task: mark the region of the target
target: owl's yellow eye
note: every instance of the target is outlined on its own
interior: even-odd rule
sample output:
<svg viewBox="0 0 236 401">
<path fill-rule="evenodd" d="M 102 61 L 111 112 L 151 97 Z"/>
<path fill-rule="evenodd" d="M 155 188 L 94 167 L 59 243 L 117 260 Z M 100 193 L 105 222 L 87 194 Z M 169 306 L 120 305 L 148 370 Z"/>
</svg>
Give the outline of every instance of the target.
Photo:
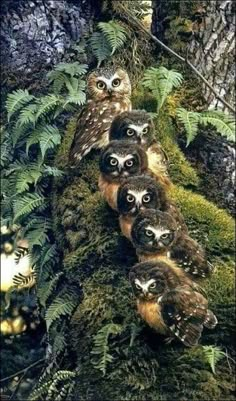
<svg viewBox="0 0 236 401">
<path fill-rule="evenodd" d="M 97 88 L 101 90 L 106 88 L 106 84 L 102 81 L 98 81 L 97 84 Z"/>
<path fill-rule="evenodd" d="M 134 135 L 135 133 L 135 131 L 134 130 L 129 128 L 129 130 L 128 128 L 126 132 L 127 136 L 129 136 L 130 137 Z"/>
<path fill-rule="evenodd" d="M 151 237 L 155 236 L 154 235 L 154 234 L 151 230 L 147 229 L 145 231 L 146 236 Z"/>
<path fill-rule="evenodd" d="M 161 235 L 161 239 L 165 239 L 169 238 L 169 233 L 166 233 Z"/>
<path fill-rule="evenodd" d="M 144 135 L 148 133 L 149 129 L 148 127 L 145 127 L 142 132 Z"/>
<path fill-rule="evenodd" d="M 154 281 L 153 283 L 149 285 L 149 289 L 153 289 L 156 288 L 156 284 Z"/>
<path fill-rule="evenodd" d="M 132 195 L 127 195 L 127 197 L 126 198 L 129 203 L 135 202 L 134 201 L 134 196 Z"/>
<path fill-rule="evenodd" d="M 118 163 L 117 159 L 113 158 L 110 158 L 110 165 L 112 166 L 116 166 Z"/>
<path fill-rule="evenodd" d="M 145 203 L 149 203 L 151 199 L 151 196 L 147 194 L 143 196 L 142 201 Z"/>
<path fill-rule="evenodd" d="M 114 87 L 118 87 L 120 85 L 121 81 L 121 80 L 117 78 L 112 81 L 112 86 Z"/>
<path fill-rule="evenodd" d="M 132 167 L 134 163 L 132 159 L 128 160 L 125 162 L 126 167 Z"/>
</svg>

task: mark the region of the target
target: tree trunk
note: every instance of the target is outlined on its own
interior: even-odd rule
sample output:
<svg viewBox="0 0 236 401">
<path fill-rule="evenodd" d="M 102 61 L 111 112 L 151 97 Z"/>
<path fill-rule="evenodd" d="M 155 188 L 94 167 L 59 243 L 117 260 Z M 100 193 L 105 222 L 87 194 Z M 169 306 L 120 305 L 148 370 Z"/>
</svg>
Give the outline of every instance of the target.
<svg viewBox="0 0 236 401">
<path fill-rule="evenodd" d="M 183 20 L 182 30 L 179 25 L 175 25 L 177 32 L 171 32 L 183 39 L 184 31 L 186 37 L 191 36 L 187 41 L 187 50 L 188 58 L 225 100 L 232 104 L 235 104 L 235 91 L 234 84 L 235 78 L 234 55 L 235 11 L 235 2 L 230 0 L 201 1 L 185 2 L 177 0 L 153 0 L 154 15 L 153 22 L 153 32 L 161 39 L 167 42 L 168 32 L 172 22 L 176 17 L 181 23 L 181 19 L 186 19 L 190 23 L 185 25 Z M 205 99 L 210 107 L 224 107 L 206 85 L 202 82 L 202 92 Z M 182 52 L 182 56 L 186 56 L 186 46 Z"/>
<path fill-rule="evenodd" d="M 154 34 L 183 56 L 187 55 L 192 63 L 225 100 L 234 105 L 235 97 L 235 88 L 234 84 L 235 74 L 233 54 L 235 25 L 235 2 L 228 0 L 217 0 L 213 1 L 203 0 L 192 1 L 168 0 L 153 0 L 153 13 L 152 30 Z M 199 168 L 199 172 L 203 179 L 202 192 L 210 199 L 214 201 L 221 207 L 225 207 L 230 213 L 234 213 L 234 182 L 235 150 L 232 144 L 222 137 L 214 135 L 210 129 L 201 130 L 198 136 L 187 150 L 184 145 L 182 149 L 185 153 Z M 224 109 L 223 105 L 203 82 L 198 81 L 202 88 L 202 94 L 210 108 L 216 107 Z"/>
<path fill-rule="evenodd" d="M 53 68 L 52 66 L 64 59 L 66 53 L 73 44 L 81 41 L 92 29 L 94 19 L 97 15 L 102 4 L 93 0 L 26 0 L 3 0 L 1 7 L 1 40 L 2 72 L 3 84 L 7 91 L 20 87 L 29 87 L 32 83 L 35 88 L 45 74 L 45 70 Z"/>
</svg>

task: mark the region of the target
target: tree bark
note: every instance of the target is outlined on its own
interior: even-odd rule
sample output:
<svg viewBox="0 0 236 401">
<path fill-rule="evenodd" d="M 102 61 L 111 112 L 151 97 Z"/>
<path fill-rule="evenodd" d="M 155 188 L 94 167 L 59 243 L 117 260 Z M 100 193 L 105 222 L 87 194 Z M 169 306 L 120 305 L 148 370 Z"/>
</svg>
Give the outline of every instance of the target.
<svg viewBox="0 0 236 401">
<path fill-rule="evenodd" d="M 153 0 L 154 15 L 153 20 L 153 32 L 162 40 L 167 40 L 167 34 L 170 26 L 170 22 L 175 18 L 179 18 L 188 19 L 192 26 L 189 30 L 189 38 L 186 46 L 188 58 L 199 71 L 218 92 L 223 98 L 231 104 L 235 106 L 235 89 L 234 85 L 235 77 L 234 59 L 235 33 L 235 2 L 230 0 L 200 1 L 188 2 L 184 2 L 177 0 Z M 224 109 L 224 105 L 220 102 L 205 84 L 201 82 L 203 95 L 210 108 L 217 107 Z M 183 37 L 184 29 L 179 31 L 179 37 Z M 181 55 L 186 56 L 184 53 Z"/>
<path fill-rule="evenodd" d="M 2 72 L 3 84 L 8 91 L 20 87 L 28 87 L 32 84 L 37 86 L 37 81 L 41 83 L 42 76 L 45 75 L 45 71 L 57 63 L 63 60 L 65 56 L 72 44 L 80 42 L 92 29 L 94 20 L 99 13 L 102 2 L 98 2 L 92 0 L 3 0 L 1 7 L 1 16 L 2 20 L 0 33 L 1 39 Z"/>
</svg>

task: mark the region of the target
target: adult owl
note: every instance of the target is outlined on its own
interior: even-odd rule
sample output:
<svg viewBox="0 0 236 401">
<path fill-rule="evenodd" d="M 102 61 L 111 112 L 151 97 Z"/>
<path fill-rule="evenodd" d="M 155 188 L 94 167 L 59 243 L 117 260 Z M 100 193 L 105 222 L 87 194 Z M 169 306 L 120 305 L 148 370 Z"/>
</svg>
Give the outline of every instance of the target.
<svg viewBox="0 0 236 401">
<path fill-rule="evenodd" d="M 133 110 L 131 111 L 126 111 L 115 117 L 111 125 L 109 136 L 109 140 L 126 140 L 132 143 L 136 143 L 143 147 L 147 153 L 149 169 L 155 178 L 156 177 L 161 184 L 167 187 L 170 185 L 170 180 L 168 176 L 168 158 L 160 143 L 157 142 L 155 138 L 155 127 L 152 119 L 149 113 L 144 110 Z"/>
<path fill-rule="evenodd" d="M 143 174 L 147 171 L 147 157 L 145 152 L 139 145 L 130 143 L 126 141 L 111 141 L 102 152 L 100 156 L 100 164 L 99 162 L 100 173 L 98 185 L 101 192 L 109 205 L 112 209 L 117 210 L 117 192 L 122 182 L 126 181 L 130 177 Z"/>
<path fill-rule="evenodd" d="M 168 337 L 168 342 L 175 338 L 181 341 L 184 345 L 189 347 L 197 345 L 202 333 L 204 327 L 212 329 L 217 325 L 217 319 L 213 313 L 208 307 L 208 302 L 201 292 L 198 285 L 185 276 L 184 272 L 180 269 L 168 259 L 161 259 L 156 261 L 143 262 L 135 265 L 130 271 L 129 277 L 137 302 L 137 309 L 143 320 L 151 327 L 158 332 Z"/>
<path fill-rule="evenodd" d="M 70 150 L 69 159 L 71 165 L 75 165 L 79 163 L 82 158 L 91 151 L 92 148 L 104 148 L 108 143 L 108 138 L 110 126 L 112 121 L 115 116 L 124 111 L 131 109 L 131 84 L 127 72 L 120 68 L 112 67 L 107 68 L 100 68 L 91 73 L 88 77 L 87 87 L 88 95 L 88 102 L 78 117 L 77 126 L 73 142 Z"/>
<path fill-rule="evenodd" d="M 173 217 L 168 213 L 157 210 L 145 210 L 137 216 L 132 226 L 131 235 L 131 239 L 135 248 L 140 261 L 153 260 L 157 260 L 161 257 L 166 256 L 176 262 L 189 276 L 196 278 L 201 277 L 203 278 L 212 272 L 212 265 L 208 262 L 203 248 L 185 232 L 177 229 L 177 224 Z"/>
</svg>

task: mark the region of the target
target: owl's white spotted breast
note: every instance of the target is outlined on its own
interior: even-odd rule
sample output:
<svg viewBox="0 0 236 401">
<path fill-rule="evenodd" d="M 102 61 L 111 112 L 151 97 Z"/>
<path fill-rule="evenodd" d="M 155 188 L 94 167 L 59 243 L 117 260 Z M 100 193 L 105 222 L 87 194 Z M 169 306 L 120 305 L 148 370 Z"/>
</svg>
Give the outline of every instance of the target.
<svg viewBox="0 0 236 401">
<path fill-rule="evenodd" d="M 131 101 L 127 98 L 122 99 L 117 99 L 113 101 L 108 99 L 101 102 L 90 101 L 80 114 L 78 120 L 76 132 L 72 146 L 70 156 L 72 159 L 79 160 L 93 148 L 103 148 L 109 143 L 108 136 L 111 123 L 115 116 L 120 113 L 131 109 Z"/>
</svg>

